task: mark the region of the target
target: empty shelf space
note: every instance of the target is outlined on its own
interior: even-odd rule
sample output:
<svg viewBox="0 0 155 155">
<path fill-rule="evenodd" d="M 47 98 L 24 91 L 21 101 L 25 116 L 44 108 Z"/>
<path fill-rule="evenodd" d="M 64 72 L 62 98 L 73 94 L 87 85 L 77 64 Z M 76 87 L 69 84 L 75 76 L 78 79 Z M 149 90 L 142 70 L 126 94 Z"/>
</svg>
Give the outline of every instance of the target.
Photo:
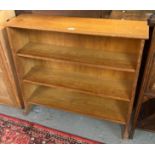
<svg viewBox="0 0 155 155">
<path fill-rule="evenodd" d="M 34 67 L 25 75 L 24 80 L 26 82 L 35 83 L 35 82 L 42 85 L 54 87 L 52 86 L 61 87 L 72 89 L 86 93 L 93 94 L 100 96 L 116 99 L 126 101 L 130 101 L 130 96 L 132 88 L 132 80 L 123 79 L 113 76 L 114 77 L 106 76 L 101 78 L 88 75 L 83 73 L 75 72 L 68 72 L 61 70 L 53 70 L 49 68 L 41 67 L 38 66 Z"/>
<path fill-rule="evenodd" d="M 74 63 L 78 63 L 94 67 L 106 68 L 109 69 L 118 70 L 122 71 L 135 72 L 135 70 L 137 62 L 137 58 L 134 54 L 122 52 L 123 53 L 115 52 L 111 52 L 100 50 L 89 49 L 83 48 L 70 47 L 51 45 L 47 44 L 35 43 L 29 43 L 21 49 L 18 53 L 19 56 L 32 58 L 46 60 L 50 61 L 52 59 L 64 61 L 66 61 Z"/>
<path fill-rule="evenodd" d="M 82 93 L 78 93 L 73 91 L 67 91 L 62 89 L 45 87 L 41 86 L 38 86 L 34 92 L 32 94 L 27 100 L 28 103 L 33 104 L 39 104 L 50 107 L 55 108 L 66 110 L 68 111 L 75 112 L 88 115 L 107 120 L 109 120 L 123 124 L 125 124 L 129 104 L 125 102 L 121 101 L 120 101 L 105 99 L 101 97 L 96 97 L 91 95 L 87 95 Z"/>
</svg>

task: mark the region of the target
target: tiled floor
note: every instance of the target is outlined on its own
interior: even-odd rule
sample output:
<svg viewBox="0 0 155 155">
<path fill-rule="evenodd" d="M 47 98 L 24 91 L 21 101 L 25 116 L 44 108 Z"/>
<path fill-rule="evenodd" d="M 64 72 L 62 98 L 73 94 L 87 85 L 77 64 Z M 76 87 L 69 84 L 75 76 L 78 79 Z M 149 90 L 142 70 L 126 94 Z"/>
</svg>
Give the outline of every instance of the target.
<svg viewBox="0 0 155 155">
<path fill-rule="evenodd" d="M 0 106 L 0 113 L 6 114 L 12 116 L 33 122 L 36 122 L 43 125 L 63 131 L 67 132 L 84 137 L 107 143 L 155 143 L 155 133 L 148 132 L 140 130 L 136 130 L 133 140 L 122 140 L 121 137 L 121 129 L 120 125 L 105 121 L 99 120 L 84 116 L 66 112 L 50 109 L 45 108 L 37 106 L 33 108 L 33 110 L 26 116 L 23 115 L 21 110 L 8 107 L 1 105 Z"/>
</svg>

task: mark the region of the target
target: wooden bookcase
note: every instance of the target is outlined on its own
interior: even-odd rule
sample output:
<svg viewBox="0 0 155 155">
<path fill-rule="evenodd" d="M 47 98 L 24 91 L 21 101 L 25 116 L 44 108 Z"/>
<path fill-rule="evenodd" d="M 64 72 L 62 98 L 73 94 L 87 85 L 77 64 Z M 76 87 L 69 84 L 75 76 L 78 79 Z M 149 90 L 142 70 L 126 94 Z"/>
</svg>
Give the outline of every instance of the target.
<svg viewBox="0 0 155 155">
<path fill-rule="evenodd" d="M 129 124 L 131 115 L 137 81 L 141 60 L 144 42 L 144 40 L 148 38 L 148 30 L 147 23 L 143 21 L 131 21 L 100 19 L 55 16 L 36 15 L 24 14 L 13 19 L 7 24 L 8 28 L 7 29 L 16 68 L 20 85 L 24 100 L 26 111 L 28 111 L 32 104 L 42 105 L 54 108 L 63 109 L 68 111 L 75 112 L 119 123 L 125 126 L 123 134 L 124 139 L 128 137 Z"/>
</svg>

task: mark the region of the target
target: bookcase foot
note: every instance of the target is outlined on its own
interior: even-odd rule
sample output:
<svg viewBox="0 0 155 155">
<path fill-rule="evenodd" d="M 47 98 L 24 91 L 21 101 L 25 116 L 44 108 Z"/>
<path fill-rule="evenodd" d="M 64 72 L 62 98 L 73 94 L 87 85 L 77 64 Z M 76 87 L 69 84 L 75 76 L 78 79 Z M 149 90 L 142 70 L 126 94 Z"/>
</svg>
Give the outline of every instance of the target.
<svg viewBox="0 0 155 155">
<path fill-rule="evenodd" d="M 126 125 L 124 126 L 122 132 L 123 130 L 122 134 L 122 138 L 125 139 L 129 139 L 129 130 L 128 125 Z"/>
<path fill-rule="evenodd" d="M 23 114 L 26 115 L 28 115 L 31 110 L 33 106 L 34 105 L 28 104 L 30 105 L 26 105 L 24 111 L 23 109 Z"/>
</svg>

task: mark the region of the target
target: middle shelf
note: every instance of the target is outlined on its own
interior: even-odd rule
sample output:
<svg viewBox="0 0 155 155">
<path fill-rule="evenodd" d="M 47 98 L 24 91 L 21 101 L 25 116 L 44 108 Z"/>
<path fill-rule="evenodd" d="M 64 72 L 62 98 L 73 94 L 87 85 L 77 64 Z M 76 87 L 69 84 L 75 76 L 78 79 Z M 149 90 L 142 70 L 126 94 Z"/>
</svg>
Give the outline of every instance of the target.
<svg viewBox="0 0 155 155">
<path fill-rule="evenodd" d="M 99 96 L 104 97 L 121 100 L 126 101 L 130 101 L 130 96 L 132 89 L 133 82 L 132 79 L 124 75 L 122 76 L 112 73 L 108 71 L 103 71 L 103 76 L 100 72 L 101 77 L 93 76 L 92 75 L 77 71 L 67 71 L 63 68 L 61 69 L 57 69 L 49 68 L 41 66 L 34 66 L 23 76 L 23 80 L 24 82 L 40 84 L 51 87 L 62 87 L 68 89 L 74 89 L 75 91 L 79 91 L 84 93 L 91 94 Z"/>
</svg>

